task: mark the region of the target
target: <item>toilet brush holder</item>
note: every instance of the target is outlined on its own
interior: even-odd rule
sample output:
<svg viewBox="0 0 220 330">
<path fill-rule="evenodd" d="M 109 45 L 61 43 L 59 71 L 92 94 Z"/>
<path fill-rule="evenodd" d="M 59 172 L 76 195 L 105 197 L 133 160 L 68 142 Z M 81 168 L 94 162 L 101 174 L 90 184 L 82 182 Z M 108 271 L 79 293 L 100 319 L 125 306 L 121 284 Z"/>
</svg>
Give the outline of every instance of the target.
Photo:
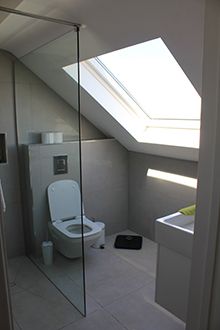
<svg viewBox="0 0 220 330">
<path fill-rule="evenodd" d="M 42 253 L 44 265 L 48 266 L 52 265 L 53 261 L 53 243 L 50 241 L 43 241 L 42 244 Z"/>
</svg>

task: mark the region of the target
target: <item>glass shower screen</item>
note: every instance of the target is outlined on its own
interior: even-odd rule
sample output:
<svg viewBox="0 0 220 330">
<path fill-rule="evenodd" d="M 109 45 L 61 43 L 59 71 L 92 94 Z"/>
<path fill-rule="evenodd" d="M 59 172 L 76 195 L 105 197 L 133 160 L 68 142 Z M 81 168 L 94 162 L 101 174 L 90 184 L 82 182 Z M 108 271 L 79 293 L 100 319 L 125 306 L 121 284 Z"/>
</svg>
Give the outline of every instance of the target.
<svg viewBox="0 0 220 330">
<path fill-rule="evenodd" d="M 7 176 L 16 177 L 17 189 L 22 206 L 20 216 L 18 211 L 15 218 L 23 224 L 26 254 L 21 256 L 19 251 L 15 259 L 13 252 L 8 260 L 13 310 L 13 314 L 18 324 L 22 327 L 35 322 L 38 329 L 55 329 L 55 326 L 61 328 L 77 319 L 86 313 L 85 292 L 84 257 L 82 226 L 80 124 L 79 75 L 79 29 L 61 24 L 38 19 L 10 14 L 0 26 L 4 33 L 0 35 L 0 41 L 2 45 L 10 43 L 10 50 L 16 57 L 4 53 L 13 70 L 13 94 L 15 129 L 13 133 L 15 137 L 15 141 L 8 150 L 10 165 L 13 154 L 18 158 L 18 168 L 6 167 L 4 173 L 11 170 L 13 174 L 8 173 L 4 181 L 6 186 Z M 63 228 L 66 222 L 71 220 L 72 216 L 77 217 L 81 230 L 78 230 L 77 243 L 77 255 L 74 254 L 71 240 Z M 58 182 L 62 182 L 61 192 L 56 184 L 55 189 L 59 196 L 56 204 L 49 205 L 48 187 Z M 76 80 L 72 81 L 62 68 L 72 63 L 76 64 Z M 70 182 L 78 188 L 78 199 L 66 189 L 66 182 Z M 77 214 L 72 214 L 72 209 L 77 210 Z M 22 40 L 23 48 L 19 48 Z M 19 305 L 19 313 L 15 307 Z M 8 239 L 7 246 L 11 244 Z M 14 38 L 9 38 L 12 33 Z M 5 35 L 5 41 L 1 39 Z M 43 314 L 47 314 L 46 319 Z"/>
</svg>

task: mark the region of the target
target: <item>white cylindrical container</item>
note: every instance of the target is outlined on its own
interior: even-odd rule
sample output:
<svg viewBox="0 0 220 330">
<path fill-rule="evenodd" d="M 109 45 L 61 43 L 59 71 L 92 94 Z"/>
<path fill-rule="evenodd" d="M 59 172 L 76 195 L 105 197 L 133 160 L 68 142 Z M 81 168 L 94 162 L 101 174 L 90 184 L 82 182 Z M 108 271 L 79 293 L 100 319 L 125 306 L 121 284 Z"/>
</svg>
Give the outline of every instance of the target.
<svg viewBox="0 0 220 330">
<path fill-rule="evenodd" d="M 105 242 L 105 224 L 101 222 L 95 222 L 95 224 L 99 226 L 101 229 L 101 235 L 97 240 L 92 246 L 92 247 L 97 248 L 104 248 Z"/>
<path fill-rule="evenodd" d="M 61 132 L 54 132 L 54 143 L 63 143 L 63 133 Z"/>
<path fill-rule="evenodd" d="M 42 242 L 42 250 L 43 260 L 44 264 L 48 266 L 52 265 L 53 261 L 53 243 L 50 241 L 46 241 Z"/>
<path fill-rule="evenodd" d="M 41 142 L 44 144 L 53 144 L 54 142 L 54 133 L 52 132 L 42 132 L 41 135 Z"/>
</svg>

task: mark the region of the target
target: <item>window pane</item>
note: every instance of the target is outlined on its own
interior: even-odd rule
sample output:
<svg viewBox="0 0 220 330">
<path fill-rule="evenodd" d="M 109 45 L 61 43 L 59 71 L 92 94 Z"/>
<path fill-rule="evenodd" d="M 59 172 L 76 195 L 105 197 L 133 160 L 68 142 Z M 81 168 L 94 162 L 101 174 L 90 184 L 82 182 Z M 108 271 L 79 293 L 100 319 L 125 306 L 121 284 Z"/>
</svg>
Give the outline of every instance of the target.
<svg viewBox="0 0 220 330">
<path fill-rule="evenodd" d="M 129 92 L 136 100 L 142 109 L 153 119 L 193 119 L 200 120 L 201 99 L 197 92 L 161 38 L 157 38 L 146 42 L 107 54 L 103 55 L 98 58 L 106 67 Z"/>
</svg>

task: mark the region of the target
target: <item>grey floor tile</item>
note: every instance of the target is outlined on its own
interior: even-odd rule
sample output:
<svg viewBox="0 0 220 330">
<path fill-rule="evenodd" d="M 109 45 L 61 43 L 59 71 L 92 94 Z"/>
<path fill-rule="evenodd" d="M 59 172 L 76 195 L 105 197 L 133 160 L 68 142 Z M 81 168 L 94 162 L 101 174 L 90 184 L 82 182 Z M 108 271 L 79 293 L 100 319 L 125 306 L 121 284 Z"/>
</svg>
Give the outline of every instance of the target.
<svg viewBox="0 0 220 330">
<path fill-rule="evenodd" d="M 64 299 L 62 295 L 58 296 L 58 293 L 53 293 L 46 290 L 45 295 L 46 298 L 42 297 L 42 293 L 36 292 L 35 293 L 27 291 L 24 291 L 13 296 L 12 299 L 13 313 L 20 327 L 24 330 L 57 330 L 71 322 L 75 321 L 82 318 L 78 311 L 69 303 Z"/>
<path fill-rule="evenodd" d="M 8 260 L 8 268 L 9 280 L 10 282 L 14 282 L 19 271 L 22 266 L 22 262 L 27 258 L 25 256 L 22 256 L 14 258 Z"/>
<path fill-rule="evenodd" d="M 101 309 L 102 308 L 100 304 L 96 302 L 94 298 L 92 297 L 87 293 L 86 296 L 86 307 L 87 315 L 88 315 L 96 311 Z"/>
<path fill-rule="evenodd" d="M 130 264 L 143 271 L 147 272 L 153 276 L 157 275 L 156 274 L 157 244 L 154 242 L 144 237 L 143 238 L 142 250 L 115 249 L 114 247 L 114 243 L 116 235 L 120 234 L 121 235 L 138 235 L 132 231 L 128 230 L 122 232 L 109 236 L 106 237 L 106 249 L 112 253 L 118 256 L 126 261 Z"/>
<path fill-rule="evenodd" d="M 60 254 L 55 252 L 54 254 L 54 258 L 53 263 L 51 266 L 45 266 L 43 263 L 42 258 L 34 259 L 34 260 L 43 272 L 51 279 L 58 276 L 69 276 L 69 277 L 80 285 L 82 285 L 83 279 L 83 268 L 82 259 L 80 258 L 72 259 L 68 259 L 63 256 Z"/>
<path fill-rule="evenodd" d="M 22 330 L 17 323 L 15 319 L 13 319 L 13 322 L 14 330 Z"/>
<path fill-rule="evenodd" d="M 144 239 L 142 249 L 137 251 L 117 249 L 113 247 L 116 234 L 106 238 L 106 245 L 105 250 L 90 248 L 86 255 L 86 270 L 87 310 L 87 317 L 83 318 L 70 303 L 45 277 L 27 257 L 17 258 L 9 261 L 10 279 L 13 285 L 12 290 L 13 311 L 16 322 L 16 330 L 61 330 L 97 330 L 101 329 L 114 330 L 184 330 L 184 324 L 179 320 L 158 305 L 154 303 L 155 277 L 157 245 L 152 241 Z M 43 265 L 41 258 L 35 261 L 38 265 L 69 299 L 82 308 L 83 304 L 82 269 L 82 259 L 76 259 L 70 260 L 55 252 L 54 263 L 50 267 Z M 136 234 L 130 231 L 125 231 L 121 234 Z"/>
<path fill-rule="evenodd" d="M 104 250 L 99 250 L 91 248 L 87 255 L 86 264 L 86 280 L 87 288 L 91 289 L 90 288 L 100 281 L 105 281 L 114 280 L 121 276 L 126 276 L 128 273 L 131 277 L 133 274 L 137 274 L 137 268 L 132 265 L 118 256 L 113 254 L 106 249 Z"/>
<path fill-rule="evenodd" d="M 35 260 L 39 266 L 66 297 L 82 312 L 84 309 L 84 296 L 83 283 L 82 264 L 82 260 L 78 259 L 68 259 L 57 253 L 55 256 L 53 265 L 48 267 L 42 264 L 42 259 Z M 96 311 L 102 307 L 91 297 L 87 294 L 87 314 Z"/>
<path fill-rule="evenodd" d="M 105 280 L 99 281 L 94 283 L 87 288 L 88 292 L 100 305 L 105 306 L 122 297 L 130 293 L 139 289 L 144 286 L 148 283 L 155 280 L 149 275 L 145 273 L 137 270 L 135 274 L 134 270 L 133 272 L 124 274 L 117 277 Z"/>
<path fill-rule="evenodd" d="M 73 305 L 83 313 L 84 313 L 84 290 L 83 285 L 78 285 L 71 279 L 68 276 L 64 275 L 62 276 L 52 277 L 53 282 L 56 286 L 64 295 L 69 300 L 73 303 Z"/>
<path fill-rule="evenodd" d="M 144 295 L 142 295 L 138 292 L 126 296 L 126 299 L 123 298 L 104 308 L 108 311 L 122 324 L 129 330 L 184 330 L 185 326 L 183 322 L 176 318 L 172 315 L 153 303 L 148 301 Z"/>
<path fill-rule="evenodd" d="M 24 272 L 23 271 L 23 266 L 30 262 L 26 256 L 21 256 L 19 257 L 18 257 L 11 259 L 8 260 L 8 269 L 9 279 L 10 291 L 12 295 L 16 294 L 23 291 L 24 289 L 21 284 L 22 284 L 23 281 L 20 281 L 20 273 Z"/>
<path fill-rule="evenodd" d="M 145 285 L 145 286 L 135 292 L 138 294 L 145 300 L 151 302 L 155 303 L 155 280 L 154 280 L 150 282 Z"/>
<path fill-rule="evenodd" d="M 25 290 L 24 289 L 20 287 L 15 283 L 17 282 L 10 282 L 10 291 L 11 295 L 13 295 L 21 292 Z"/>
<path fill-rule="evenodd" d="M 19 291 L 19 288 L 23 290 L 25 290 L 37 285 L 37 283 L 43 279 L 44 279 L 44 276 L 31 261 L 26 257 L 20 257 L 15 259 L 14 264 L 13 263 L 13 259 L 12 261 L 13 267 L 9 265 L 9 273 L 11 273 L 11 279 L 13 279 L 12 287 L 13 289 L 13 286 L 16 286 L 16 290 Z M 18 262 L 19 266 L 15 266 Z"/>
<path fill-rule="evenodd" d="M 104 310 L 100 310 L 91 314 L 87 317 L 66 327 L 65 327 L 61 330 L 124 330 L 127 328 L 124 328 L 121 324 L 105 311 Z"/>
</svg>

